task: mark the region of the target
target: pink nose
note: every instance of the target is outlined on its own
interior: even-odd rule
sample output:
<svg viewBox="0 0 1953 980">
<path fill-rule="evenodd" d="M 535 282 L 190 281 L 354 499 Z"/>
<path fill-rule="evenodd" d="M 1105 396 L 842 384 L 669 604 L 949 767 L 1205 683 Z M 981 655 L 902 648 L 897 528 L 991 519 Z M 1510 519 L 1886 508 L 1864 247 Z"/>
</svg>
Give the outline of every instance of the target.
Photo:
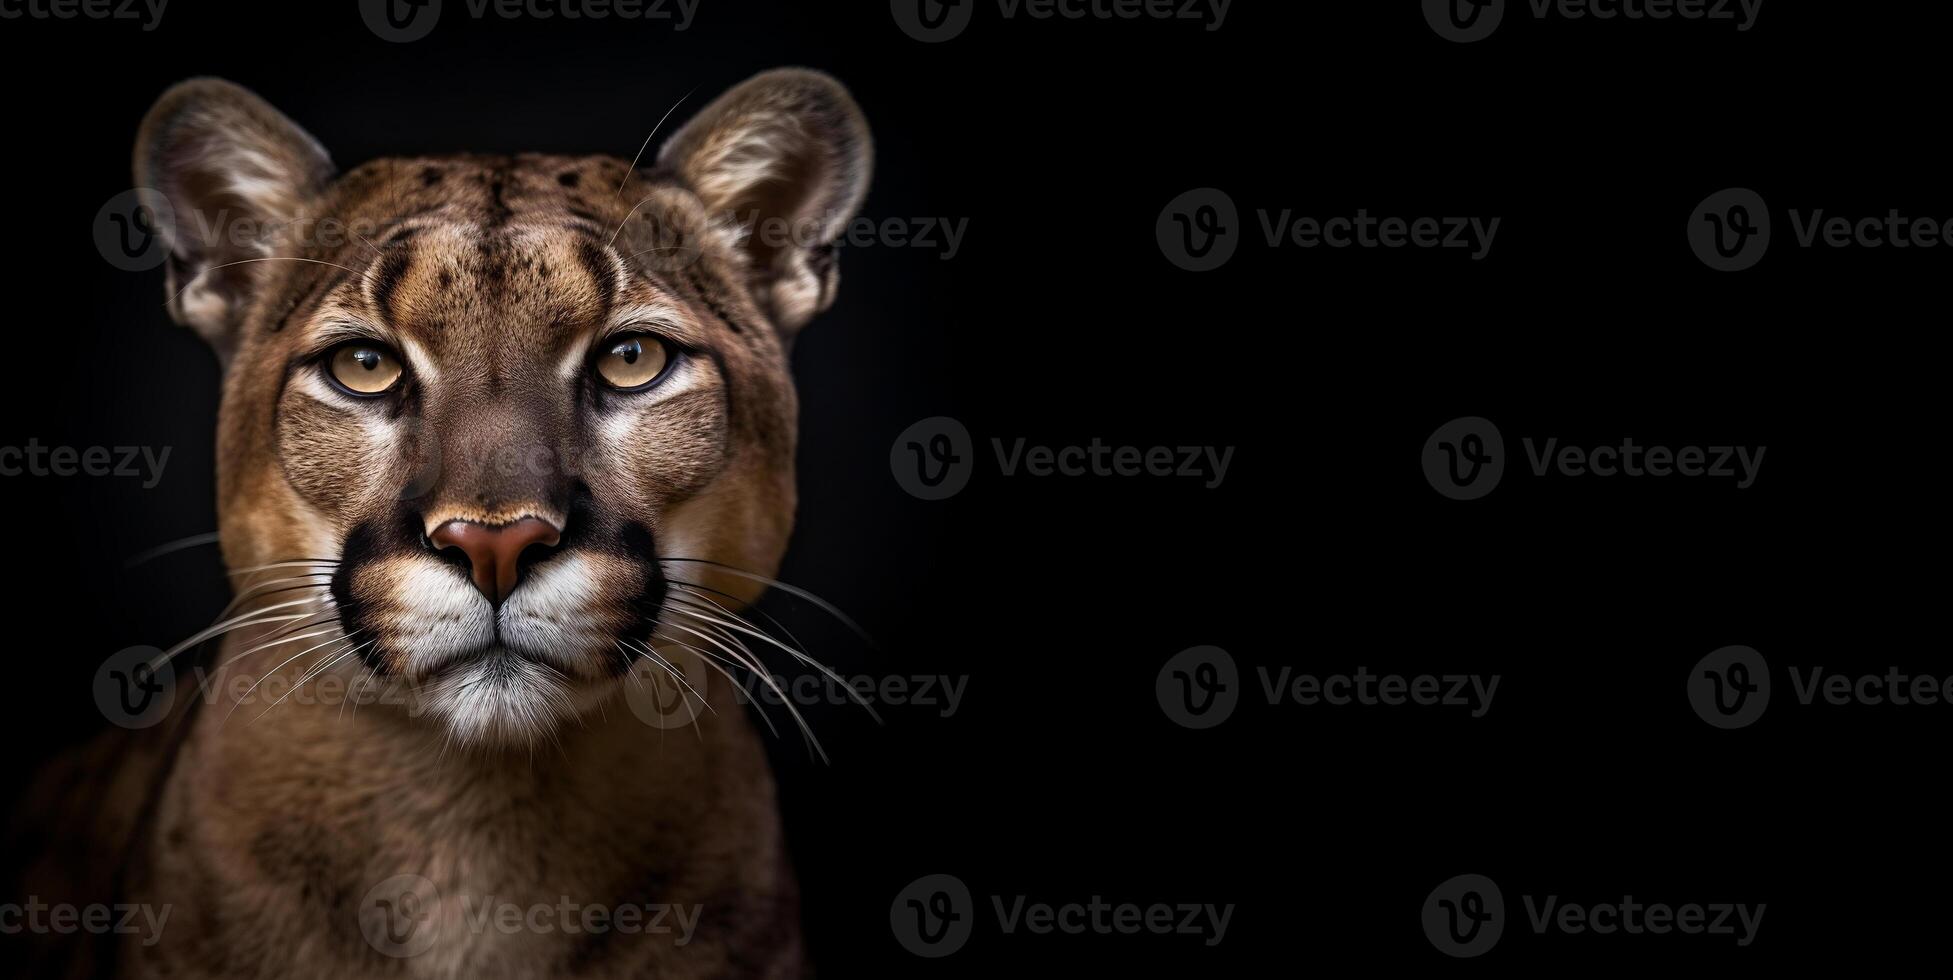
<svg viewBox="0 0 1953 980">
<path fill-rule="evenodd" d="M 560 529 L 537 517 L 527 517 L 512 523 L 493 527 L 467 521 L 455 520 L 444 523 L 428 537 L 438 549 L 459 548 L 471 562 L 473 583 L 497 606 L 513 592 L 519 577 L 519 557 L 531 546 L 554 547 L 561 539 Z"/>
</svg>

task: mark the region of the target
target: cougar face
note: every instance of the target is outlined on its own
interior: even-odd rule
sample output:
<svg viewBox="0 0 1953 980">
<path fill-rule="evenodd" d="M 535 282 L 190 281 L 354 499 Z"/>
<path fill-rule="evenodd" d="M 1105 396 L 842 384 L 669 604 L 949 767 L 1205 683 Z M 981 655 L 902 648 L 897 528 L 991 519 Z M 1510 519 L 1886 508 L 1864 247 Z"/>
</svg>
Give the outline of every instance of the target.
<svg viewBox="0 0 1953 980">
<path fill-rule="evenodd" d="M 727 93 L 666 143 L 655 165 L 639 169 L 615 157 L 465 156 L 376 160 L 337 177 L 320 145 L 256 97 L 223 81 L 188 81 L 165 95 L 145 122 L 137 153 L 138 186 L 152 189 L 170 250 L 171 313 L 213 343 L 227 369 L 219 433 L 221 538 L 232 569 L 316 588 L 322 623 L 343 635 L 343 667 L 412 684 L 452 736 L 474 745 L 529 741 L 614 694 L 638 657 L 650 656 L 673 588 L 732 607 L 754 598 L 753 580 L 718 567 L 771 575 L 793 524 L 796 402 L 786 354 L 796 331 L 831 302 L 838 277 L 829 244 L 861 203 L 871 166 L 868 132 L 851 99 L 827 76 L 786 69 L 761 75 Z"/>
</svg>

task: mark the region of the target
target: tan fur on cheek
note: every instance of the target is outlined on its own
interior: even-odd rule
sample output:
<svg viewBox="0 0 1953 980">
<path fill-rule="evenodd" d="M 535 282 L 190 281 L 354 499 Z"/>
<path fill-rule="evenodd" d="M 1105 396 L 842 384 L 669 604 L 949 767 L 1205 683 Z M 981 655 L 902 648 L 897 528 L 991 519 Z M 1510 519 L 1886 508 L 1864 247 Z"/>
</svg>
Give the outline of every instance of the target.
<svg viewBox="0 0 1953 980">
<path fill-rule="evenodd" d="M 721 408 L 724 395 L 714 383 L 648 406 L 623 406 L 598 425 L 599 443 L 591 452 L 593 467 L 589 479 L 596 492 L 644 518 L 667 508 L 704 488 L 725 466 L 728 456 L 728 423 Z"/>
<path fill-rule="evenodd" d="M 278 461 L 292 488 L 314 506 L 333 516 L 342 531 L 358 521 L 360 510 L 381 507 L 399 495 L 388 487 L 405 487 L 405 465 L 398 452 L 402 422 L 378 417 L 378 406 L 369 411 L 351 410 L 334 402 L 335 397 L 322 391 L 324 383 L 316 379 L 295 378 L 285 394 L 278 417 Z"/>
</svg>

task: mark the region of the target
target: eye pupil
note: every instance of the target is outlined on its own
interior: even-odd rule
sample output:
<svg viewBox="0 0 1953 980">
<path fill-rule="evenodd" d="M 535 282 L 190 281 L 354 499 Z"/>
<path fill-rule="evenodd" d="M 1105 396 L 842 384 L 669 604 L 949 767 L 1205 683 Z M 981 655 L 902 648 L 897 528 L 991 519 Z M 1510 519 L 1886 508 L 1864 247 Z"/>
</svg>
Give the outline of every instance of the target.
<svg viewBox="0 0 1953 980">
<path fill-rule="evenodd" d="M 329 358 L 326 368 L 336 383 L 353 394 L 361 396 L 377 396 L 394 388 L 403 374 L 401 361 L 384 347 L 359 344 L 350 344 L 338 348 Z"/>
<path fill-rule="evenodd" d="M 661 377 L 671 360 L 671 354 L 665 343 L 655 337 L 637 336 L 615 340 L 594 365 L 595 371 L 607 385 L 622 390 L 637 390 L 645 387 Z"/>
</svg>

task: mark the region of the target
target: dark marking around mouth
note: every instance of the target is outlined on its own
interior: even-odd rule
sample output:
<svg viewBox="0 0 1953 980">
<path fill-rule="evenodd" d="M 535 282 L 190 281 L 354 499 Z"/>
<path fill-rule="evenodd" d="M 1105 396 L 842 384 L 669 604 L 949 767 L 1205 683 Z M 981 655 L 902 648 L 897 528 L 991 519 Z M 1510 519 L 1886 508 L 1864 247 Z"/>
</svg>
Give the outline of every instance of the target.
<svg viewBox="0 0 1953 980">
<path fill-rule="evenodd" d="M 600 615 L 611 624 L 624 620 L 614 639 L 645 644 L 658 624 L 658 617 L 670 593 L 670 583 L 658 559 L 654 534 L 648 526 L 601 512 L 590 488 L 579 483 L 570 490 L 563 535 L 549 555 L 524 553 L 522 560 L 531 567 L 571 551 L 588 550 L 629 560 L 644 570 L 634 596 L 611 595 Z M 404 503 L 389 515 L 361 522 L 348 533 L 342 545 L 339 563 L 327 587 L 337 611 L 341 631 L 348 636 L 363 631 L 356 656 L 376 676 L 387 677 L 396 674 L 378 625 L 368 619 L 353 579 L 362 568 L 387 556 L 410 553 L 451 565 L 465 577 L 470 571 L 467 556 L 458 549 L 436 549 L 425 537 L 416 508 Z M 637 651 L 621 657 L 600 656 L 610 677 L 623 677 L 644 655 Z M 548 664 L 525 651 L 510 651 L 533 662 Z M 500 623 L 495 623 L 499 643 Z"/>
<path fill-rule="evenodd" d="M 358 567 L 375 559 L 382 551 L 377 527 L 370 521 L 356 526 L 344 542 L 339 563 L 330 580 L 330 592 L 339 614 L 341 632 L 350 637 L 358 628 L 358 604 L 354 595 L 352 576 Z M 375 642 L 361 646 L 358 657 L 375 674 L 384 676 L 387 672 L 384 656 Z"/>
<path fill-rule="evenodd" d="M 633 521 L 622 528 L 619 536 L 622 549 L 631 557 L 646 563 L 647 572 L 640 593 L 633 601 L 633 610 L 637 621 L 623 638 L 648 642 L 648 637 L 659 625 L 659 615 L 669 593 L 669 582 L 658 559 L 654 540 L 650 530 Z M 623 676 L 644 655 L 626 646 L 631 652 L 620 664 L 612 663 L 613 676 Z"/>
</svg>

